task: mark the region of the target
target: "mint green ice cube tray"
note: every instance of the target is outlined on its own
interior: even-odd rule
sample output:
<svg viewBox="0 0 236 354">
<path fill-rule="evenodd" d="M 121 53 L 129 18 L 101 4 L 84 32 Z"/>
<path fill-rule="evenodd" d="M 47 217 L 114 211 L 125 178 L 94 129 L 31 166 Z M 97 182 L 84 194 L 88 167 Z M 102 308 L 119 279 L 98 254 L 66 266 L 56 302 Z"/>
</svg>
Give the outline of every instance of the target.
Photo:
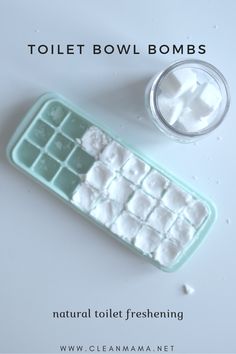
<svg viewBox="0 0 236 354">
<path fill-rule="evenodd" d="M 29 111 L 18 127 L 10 141 L 7 149 L 8 157 L 11 163 L 51 191 L 82 215 L 128 247 L 145 258 L 159 268 L 168 272 L 177 270 L 193 253 L 206 236 L 216 217 L 215 208 L 211 202 L 189 187 L 154 162 L 135 151 L 119 138 L 115 137 L 103 127 L 99 126 L 86 114 L 59 95 L 50 93 L 41 96 Z"/>
</svg>

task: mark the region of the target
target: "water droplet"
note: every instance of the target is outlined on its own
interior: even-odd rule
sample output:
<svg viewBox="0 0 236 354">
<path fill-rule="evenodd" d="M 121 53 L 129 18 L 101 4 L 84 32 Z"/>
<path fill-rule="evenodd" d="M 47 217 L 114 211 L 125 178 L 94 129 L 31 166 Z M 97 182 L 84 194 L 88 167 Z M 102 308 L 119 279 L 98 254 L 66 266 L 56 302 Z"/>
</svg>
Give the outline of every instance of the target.
<svg viewBox="0 0 236 354">
<path fill-rule="evenodd" d="M 198 180 L 198 177 L 195 175 L 193 175 L 192 178 L 194 180 Z"/>
<path fill-rule="evenodd" d="M 217 136 L 216 140 L 217 139 L 219 141 L 223 140 L 222 136 Z"/>
<path fill-rule="evenodd" d="M 39 33 L 40 32 L 39 29 L 35 29 L 34 31 L 35 33 Z"/>
<path fill-rule="evenodd" d="M 121 124 L 118 126 L 122 129 L 125 127 L 123 126 L 125 125 Z"/>
<path fill-rule="evenodd" d="M 228 218 L 225 220 L 226 224 L 230 224 L 231 221 L 230 218 Z"/>
<path fill-rule="evenodd" d="M 198 143 L 196 142 L 193 143 L 194 146 L 198 146 Z"/>
<path fill-rule="evenodd" d="M 189 40 L 190 38 L 189 34 L 187 37 L 186 35 L 186 39 Z"/>
<path fill-rule="evenodd" d="M 214 29 L 218 29 L 219 27 L 220 26 L 216 24 L 214 25 L 213 26 Z"/>
<path fill-rule="evenodd" d="M 143 117 L 140 115 L 138 115 L 137 118 L 139 121 L 143 120 Z"/>
<path fill-rule="evenodd" d="M 216 184 L 220 185 L 218 184 L 220 184 L 220 180 L 216 180 Z"/>
</svg>

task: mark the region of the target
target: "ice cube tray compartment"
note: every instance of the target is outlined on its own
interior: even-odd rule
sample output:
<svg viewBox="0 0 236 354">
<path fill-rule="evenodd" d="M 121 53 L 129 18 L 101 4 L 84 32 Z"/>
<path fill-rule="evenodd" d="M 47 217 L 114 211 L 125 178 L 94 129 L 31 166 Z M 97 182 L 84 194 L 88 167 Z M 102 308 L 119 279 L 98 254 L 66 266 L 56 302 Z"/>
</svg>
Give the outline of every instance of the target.
<svg viewBox="0 0 236 354">
<path fill-rule="evenodd" d="M 62 126 L 62 130 L 66 135 L 72 139 L 78 139 L 82 137 L 82 136 L 85 132 L 90 126 L 90 124 L 80 117 L 78 117 L 78 115 L 71 113 Z"/>
<path fill-rule="evenodd" d="M 70 200 L 73 191 L 80 182 L 80 178 L 78 174 L 82 174 L 86 173 L 93 163 L 94 158 L 78 147 L 77 139 L 91 126 L 91 124 L 56 100 L 48 100 L 37 112 L 25 131 L 22 131 L 22 135 L 19 139 L 11 153 L 12 160 L 20 167 L 51 189 L 64 198 Z"/>
<path fill-rule="evenodd" d="M 45 106 L 42 111 L 42 118 L 47 122 L 52 125 L 52 126 L 57 127 L 60 125 L 67 115 L 68 113 L 68 111 L 65 106 L 61 104 L 58 102 L 52 101 L 45 105 Z"/>
<path fill-rule="evenodd" d="M 40 147 L 44 147 L 47 143 L 53 134 L 54 131 L 52 127 L 51 127 L 40 119 L 38 119 L 30 130 L 28 134 L 28 140 L 29 138 L 32 142 Z"/>
<path fill-rule="evenodd" d="M 14 158 L 17 164 L 25 166 L 29 168 L 30 168 L 40 153 L 40 149 L 35 146 L 36 145 L 31 144 L 28 140 L 25 139 L 19 144 L 18 149 L 17 148 L 14 152 L 13 158 Z"/>
<path fill-rule="evenodd" d="M 54 184 L 59 190 L 63 192 L 68 196 L 72 195 L 72 193 L 80 182 L 80 180 L 79 176 L 73 173 L 72 171 L 65 167 L 63 167 L 60 171 L 55 179 Z"/>
<path fill-rule="evenodd" d="M 57 133 L 49 145 L 48 150 L 52 156 L 53 156 L 61 161 L 64 161 L 70 153 L 72 150 L 74 146 L 74 143 L 60 133 Z"/>
<path fill-rule="evenodd" d="M 70 157 L 68 161 L 68 167 L 69 165 L 71 169 L 77 173 L 83 174 L 87 173 L 90 168 L 93 164 L 95 160 L 93 160 L 95 159 L 80 147 L 77 147 L 74 151 Z"/>
<path fill-rule="evenodd" d="M 75 108 L 62 97 L 52 94 L 46 94 L 39 99 L 31 109 L 16 131 L 8 146 L 8 156 L 12 163 L 38 181 L 48 189 L 55 193 L 77 211 L 96 224 L 101 228 L 133 250 L 144 256 L 152 263 L 164 271 L 173 271 L 179 268 L 190 256 L 201 243 L 215 219 L 216 215 L 214 206 L 209 201 L 165 171 L 155 163 L 141 156 L 121 142 L 113 138 L 111 134 L 95 124 L 82 112 Z"/>
</svg>

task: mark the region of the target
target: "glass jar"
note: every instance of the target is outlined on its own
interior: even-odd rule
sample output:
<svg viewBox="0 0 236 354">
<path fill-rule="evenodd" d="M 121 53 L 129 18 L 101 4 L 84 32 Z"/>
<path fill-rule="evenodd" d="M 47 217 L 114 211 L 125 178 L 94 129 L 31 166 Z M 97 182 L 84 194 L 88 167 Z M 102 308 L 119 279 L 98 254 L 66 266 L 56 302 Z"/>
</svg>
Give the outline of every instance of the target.
<svg viewBox="0 0 236 354">
<path fill-rule="evenodd" d="M 192 142 L 210 133 L 221 124 L 229 108 L 230 100 L 228 85 L 226 80 L 219 70 L 212 65 L 203 60 L 187 60 L 179 61 L 171 65 L 164 70 L 153 77 L 148 84 L 145 94 L 145 105 L 152 120 L 157 127 L 166 135 L 180 142 Z"/>
</svg>

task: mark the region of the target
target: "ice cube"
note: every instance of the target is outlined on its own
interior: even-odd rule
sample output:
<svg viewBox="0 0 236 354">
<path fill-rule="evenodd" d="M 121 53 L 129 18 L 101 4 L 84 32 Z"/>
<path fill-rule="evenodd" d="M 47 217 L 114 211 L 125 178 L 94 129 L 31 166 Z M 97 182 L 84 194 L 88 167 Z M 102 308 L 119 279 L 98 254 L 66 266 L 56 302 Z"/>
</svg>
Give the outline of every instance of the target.
<svg viewBox="0 0 236 354">
<path fill-rule="evenodd" d="M 161 240 L 161 238 L 160 234 L 159 234 L 151 228 L 147 226 L 142 226 L 137 235 L 134 242 L 135 246 L 140 249 L 143 253 L 149 254 L 155 251 L 160 244 Z"/>
<path fill-rule="evenodd" d="M 91 211 L 91 215 L 98 221 L 106 226 L 109 226 L 118 215 L 120 212 L 122 208 L 121 204 L 118 203 L 114 201 L 107 199 L 103 200 L 101 200 L 97 202 L 95 208 Z"/>
<path fill-rule="evenodd" d="M 105 148 L 101 154 L 100 158 L 104 163 L 108 164 L 109 168 L 116 170 L 120 169 L 123 164 L 127 161 L 131 154 L 130 152 L 119 144 L 114 141 L 111 141 Z"/>
<path fill-rule="evenodd" d="M 205 204 L 200 201 L 196 200 L 195 200 L 185 209 L 184 214 L 188 221 L 197 228 L 200 226 L 207 217 L 209 213 L 207 208 Z"/>
<path fill-rule="evenodd" d="M 111 231 L 120 236 L 126 240 L 130 242 L 136 236 L 137 232 L 141 225 L 141 223 L 134 216 L 129 213 L 125 211 L 123 211 L 118 217 L 112 226 Z"/>
<path fill-rule="evenodd" d="M 174 212 L 178 213 L 179 212 L 186 206 L 191 199 L 192 198 L 191 195 L 186 192 L 173 184 L 169 186 L 169 187 L 162 198 L 162 202 L 163 202 L 165 206 Z"/>
<path fill-rule="evenodd" d="M 98 157 L 99 154 L 109 142 L 110 138 L 99 129 L 97 127 L 93 126 L 92 126 L 85 132 L 81 140 L 82 146 L 86 152 L 87 152 L 94 157 Z"/>
<path fill-rule="evenodd" d="M 167 267 L 171 265 L 175 260 L 179 254 L 181 250 L 178 244 L 174 243 L 173 241 L 168 239 L 164 239 L 159 246 L 155 252 L 154 255 L 155 260 L 157 261 L 163 266 Z"/>
<path fill-rule="evenodd" d="M 80 208 L 85 211 L 89 211 L 93 206 L 97 199 L 99 195 L 99 193 L 90 186 L 85 183 L 81 183 L 76 189 L 72 197 L 72 203 L 79 207 Z"/>
<path fill-rule="evenodd" d="M 167 97 L 162 94 L 158 96 L 158 105 L 161 113 L 165 120 L 171 125 L 173 125 L 179 117 L 182 112 L 184 104 L 182 99 L 180 98 L 174 100 L 171 98 Z"/>
<path fill-rule="evenodd" d="M 179 242 L 182 247 L 183 247 L 189 243 L 193 238 L 196 231 L 192 225 L 182 218 L 177 218 L 177 219 L 173 225 L 168 233 L 167 237 L 171 239 Z"/>
<path fill-rule="evenodd" d="M 148 193 L 156 198 L 160 198 L 167 187 L 169 183 L 169 180 L 165 177 L 156 171 L 154 170 L 152 170 L 144 179 L 142 185 L 143 189 Z"/>
<path fill-rule="evenodd" d="M 217 85 L 210 83 L 203 83 L 199 88 L 195 96 L 191 102 L 189 107 L 193 110 L 194 114 L 200 117 L 203 117 L 208 115 L 213 111 L 217 109 L 222 99 L 222 96 L 219 88 Z"/>
<path fill-rule="evenodd" d="M 134 183 L 137 184 L 141 181 L 148 172 L 150 168 L 149 166 L 139 159 L 134 156 L 131 156 L 131 157 L 125 164 L 122 169 L 123 176 Z"/>
<path fill-rule="evenodd" d="M 181 69 L 177 69 L 172 71 L 165 76 L 163 78 L 160 82 L 160 87 L 163 94 L 170 97 L 177 97 L 183 94 L 194 86 L 196 85 L 197 77 L 196 73 L 191 69 L 189 68 L 183 68 Z"/>
<path fill-rule="evenodd" d="M 97 162 L 95 162 L 87 173 L 86 178 L 86 180 L 90 185 L 99 190 L 107 187 L 112 179 L 115 177 L 115 173 L 111 171 L 108 167 L 98 160 Z"/>
<path fill-rule="evenodd" d="M 175 221 L 176 217 L 172 212 L 163 206 L 162 205 L 158 205 L 152 212 L 149 217 L 147 223 L 151 226 L 157 231 L 161 233 L 166 233 L 173 223 Z"/>
<path fill-rule="evenodd" d="M 154 206 L 156 202 L 154 201 L 156 200 L 149 196 L 141 190 L 140 189 L 136 191 L 127 205 L 127 209 L 136 216 L 142 219 L 145 219 L 150 212 L 151 210 Z"/>
<path fill-rule="evenodd" d="M 108 188 L 108 195 L 111 199 L 116 201 L 120 203 L 125 203 L 132 193 L 134 189 L 134 185 L 132 184 L 127 180 L 121 176 L 119 176 L 113 180 Z"/>
</svg>

